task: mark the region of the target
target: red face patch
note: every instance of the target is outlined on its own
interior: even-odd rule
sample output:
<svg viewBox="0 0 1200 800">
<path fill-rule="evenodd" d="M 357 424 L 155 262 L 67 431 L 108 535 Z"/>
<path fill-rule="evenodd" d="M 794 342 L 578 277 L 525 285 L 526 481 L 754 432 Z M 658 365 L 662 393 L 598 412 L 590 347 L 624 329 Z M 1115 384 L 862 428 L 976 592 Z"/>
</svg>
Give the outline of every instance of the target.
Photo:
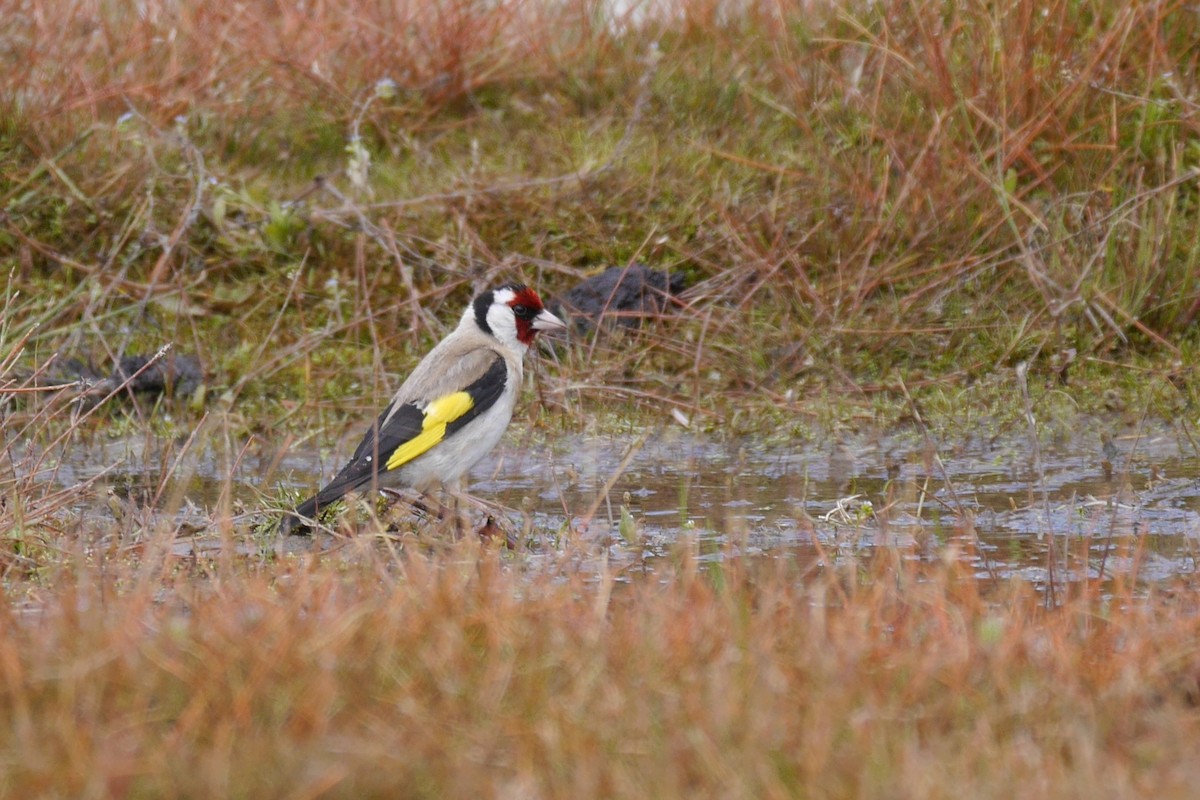
<svg viewBox="0 0 1200 800">
<path fill-rule="evenodd" d="M 533 322 L 544 309 L 542 302 L 536 291 L 528 287 L 523 287 L 515 293 L 514 298 L 508 304 L 514 313 L 518 340 L 527 346 L 531 346 L 538 332 L 533 326 Z"/>
</svg>

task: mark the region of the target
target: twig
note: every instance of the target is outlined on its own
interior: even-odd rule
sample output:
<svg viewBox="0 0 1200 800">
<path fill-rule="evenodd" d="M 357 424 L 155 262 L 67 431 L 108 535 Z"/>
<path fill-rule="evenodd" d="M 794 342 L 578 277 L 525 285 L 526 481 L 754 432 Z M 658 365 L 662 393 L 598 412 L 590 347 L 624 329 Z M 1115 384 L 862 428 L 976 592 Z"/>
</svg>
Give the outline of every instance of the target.
<svg viewBox="0 0 1200 800">
<path fill-rule="evenodd" d="M 1038 478 L 1039 487 L 1041 492 L 1045 517 L 1045 526 L 1038 531 L 1038 539 L 1042 540 L 1050 528 L 1048 491 L 1045 482 L 1044 467 L 1042 461 L 1034 413 L 1027 380 L 1028 362 L 1022 361 L 1016 367 L 1016 376 L 1023 400 L 1025 413 L 1033 459 L 1033 466 Z"/>
<path fill-rule="evenodd" d="M 1044 468 L 1042 461 L 1035 417 L 1027 380 L 1028 361 L 1021 361 L 1016 368 L 1016 376 L 1023 400 L 1033 459 L 1033 464 L 1042 498 L 1042 522 L 1037 535 L 1039 541 L 1045 540 L 1048 530 L 1050 534 L 1047 550 L 1047 578 L 1046 607 L 1053 607 L 1056 601 L 1056 569 L 1057 563 L 1055 547 L 1055 541 L 1051 527 L 1050 508 Z"/>
<path fill-rule="evenodd" d="M 630 444 L 617 468 L 608 479 L 581 519 L 578 528 L 585 531 L 601 505 L 605 503 L 612 488 L 624 473 L 634 457 L 641 450 L 649 435 L 644 433 Z"/>
<path fill-rule="evenodd" d="M 146 292 L 141 304 L 143 312 L 165 272 L 168 262 L 186 231 L 194 224 L 202 208 L 204 193 L 207 182 L 207 176 L 203 155 L 187 136 L 182 124 L 176 127 L 176 133 L 182 144 L 182 148 L 191 161 L 194 190 L 184 211 L 179 218 L 148 277 Z"/>
<path fill-rule="evenodd" d="M 60 445 L 77 429 L 79 425 L 120 392 L 126 389 L 137 377 L 160 361 L 172 349 L 172 343 L 167 343 L 139 369 L 127 377 L 104 396 L 100 401 L 73 420 L 70 426 L 47 446 L 42 455 L 34 466 L 34 471 L 40 468 L 41 461 L 46 456 L 44 455 Z"/>
<path fill-rule="evenodd" d="M 969 514 L 960 498 L 941 457 L 940 453 L 917 404 L 912 397 L 904 380 L 900 379 L 899 383 L 914 420 L 921 432 L 926 446 L 933 454 L 933 458 L 944 484 L 950 493 L 955 505 L 955 513 L 964 518 L 970 520 Z M 994 582 L 998 581 L 998 576 L 979 538 L 973 520 L 969 526 L 974 545 L 990 577 Z"/>
</svg>

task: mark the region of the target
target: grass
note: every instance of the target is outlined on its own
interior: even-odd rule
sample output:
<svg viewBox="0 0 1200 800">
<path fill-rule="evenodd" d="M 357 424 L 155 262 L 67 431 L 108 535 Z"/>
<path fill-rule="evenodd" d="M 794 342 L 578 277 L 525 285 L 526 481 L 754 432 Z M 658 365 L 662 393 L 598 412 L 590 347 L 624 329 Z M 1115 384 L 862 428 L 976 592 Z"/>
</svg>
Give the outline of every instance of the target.
<svg viewBox="0 0 1200 800">
<path fill-rule="evenodd" d="M 130 588 L 117 588 L 87 569 L 56 575 L 54 590 L 4 608 L 0 658 L 6 679 L 0 707 L 11 722 L 1 735 L 6 794 L 54 796 L 499 796 L 948 797 L 966 792 L 979 797 L 1187 796 L 1197 776 L 1190 754 L 1197 732 L 1197 614 L 1191 588 L 1164 586 L 1149 598 L 1080 596 L 1051 612 L 1019 581 L 982 597 L 979 583 L 953 563 L 917 564 L 888 549 L 841 569 L 812 571 L 788 561 L 756 565 L 732 559 L 712 574 L 682 541 L 662 581 L 625 584 L 614 577 L 511 563 L 469 541 L 430 556 L 408 554 L 394 561 L 367 544 L 332 566 L 325 558 L 253 570 L 155 559 Z"/>
<path fill-rule="evenodd" d="M 605 562 L 600 544 L 565 527 L 534 532 L 547 546 L 506 555 L 426 529 L 382 538 L 369 518 L 328 552 L 294 555 L 251 525 L 263 509 L 287 503 L 288 454 L 306 448 L 332 463 L 477 287 L 520 275 L 551 296 L 605 267 L 638 261 L 688 275 L 681 306 L 639 330 L 604 330 L 548 354 L 514 424 L 527 440 L 656 430 L 674 409 L 702 436 L 797 442 L 869 427 L 907 427 L 931 445 L 977 434 L 1047 440 L 1099 419 L 1136 428 L 1144 418 L 1173 419 L 1184 437 L 1196 402 L 1200 255 L 1199 17 L 1188 3 L 1097 0 L 948 4 L 919 0 L 786 5 L 680 0 L 612 7 L 591 2 L 220 3 L 0 2 L 0 273 L 0 672 L 0 796 L 813 796 L 1187 796 L 1196 779 L 1197 593 L 1189 575 L 1152 586 L 1122 577 L 1047 588 L 966 575 L 951 540 L 935 552 L 882 547 L 852 556 L 708 561 L 685 536 L 649 579 Z M 154 354 L 165 346 L 200 360 L 208 379 L 194 397 L 129 397 L 123 389 L 82 401 L 71 358 L 106 369 L 122 354 Z M 1145 538 L 1127 543 L 1132 563 L 1150 546 Z"/>
</svg>

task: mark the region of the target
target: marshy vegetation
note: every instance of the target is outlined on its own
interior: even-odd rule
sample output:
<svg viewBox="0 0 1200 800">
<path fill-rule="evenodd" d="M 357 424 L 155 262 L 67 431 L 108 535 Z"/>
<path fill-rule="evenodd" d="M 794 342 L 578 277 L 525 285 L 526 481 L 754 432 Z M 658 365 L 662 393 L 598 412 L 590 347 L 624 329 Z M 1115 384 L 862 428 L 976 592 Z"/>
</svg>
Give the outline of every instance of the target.
<svg viewBox="0 0 1200 800">
<path fill-rule="evenodd" d="M 1191 796 L 1200 721 L 1195 324 L 1200 308 L 1200 14 L 1188 2 L 758 3 L 750 1 L 209 3 L 0 0 L 0 608 L 0 794 L 15 796 L 913 796 Z M 474 288 L 519 276 L 553 297 L 606 268 L 638 264 L 682 275 L 679 300 L 637 326 L 606 326 L 544 350 L 508 438 L 472 483 L 505 535 L 453 542 L 444 524 L 403 518 L 387 529 L 371 507 L 344 514 L 331 536 L 289 546 L 262 523 L 336 469 L 401 377 L 452 324 Z"/>
</svg>

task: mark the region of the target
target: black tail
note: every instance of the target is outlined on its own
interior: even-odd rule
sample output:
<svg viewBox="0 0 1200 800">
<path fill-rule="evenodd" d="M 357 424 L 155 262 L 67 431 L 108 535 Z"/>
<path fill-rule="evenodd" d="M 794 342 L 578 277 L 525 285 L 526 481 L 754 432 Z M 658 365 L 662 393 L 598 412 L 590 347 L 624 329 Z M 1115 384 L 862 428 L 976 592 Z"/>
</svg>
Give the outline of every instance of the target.
<svg viewBox="0 0 1200 800">
<path fill-rule="evenodd" d="M 310 530 L 311 524 L 305 520 L 314 520 L 320 510 L 343 498 L 347 494 L 377 481 L 378 475 L 376 468 L 379 462 L 373 433 L 370 433 L 359 446 L 351 459 L 328 484 L 314 496 L 298 506 L 290 513 L 283 516 L 280 525 L 280 534 L 303 534 Z M 386 445 L 395 448 L 394 444 Z"/>
<path fill-rule="evenodd" d="M 335 480 L 335 481 L 282 517 L 279 529 L 281 535 L 304 535 L 311 531 L 312 521 L 316 519 L 319 512 L 323 509 L 343 498 L 347 494 L 355 490 L 359 486 Z"/>
<path fill-rule="evenodd" d="M 314 520 L 318 509 L 318 495 L 311 498 L 298 506 L 291 512 L 285 513 L 281 519 L 279 529 L 280 535 L 303 535 L 311 532 L 311 525 L 309 520 Z"/>
</svg>

